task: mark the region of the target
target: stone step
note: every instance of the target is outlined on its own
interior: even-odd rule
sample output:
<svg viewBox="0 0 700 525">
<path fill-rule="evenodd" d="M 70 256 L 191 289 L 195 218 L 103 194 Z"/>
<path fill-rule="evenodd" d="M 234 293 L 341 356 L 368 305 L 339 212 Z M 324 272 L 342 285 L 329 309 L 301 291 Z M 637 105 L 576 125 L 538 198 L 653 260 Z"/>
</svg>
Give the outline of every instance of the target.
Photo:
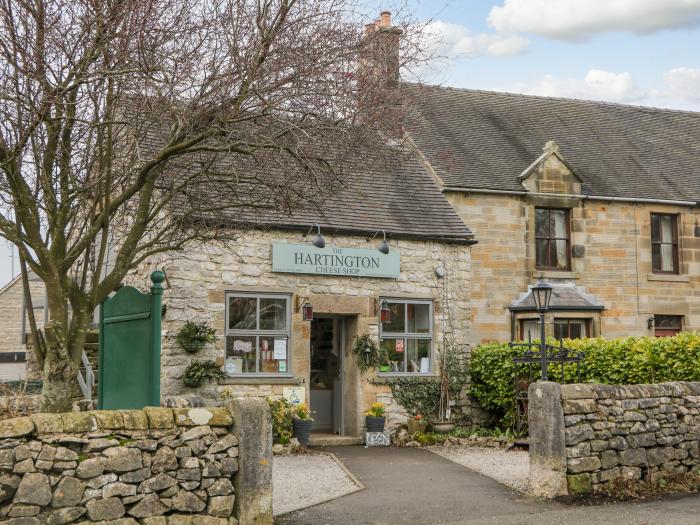
<svg viewBox="0 0 700 525">
<path fill-rule="evenodd" d="M 309 446 L 314 447 L 333 446 L 354 445 L 358 445 L 362 444 L 362 438 L 353 436 L 343 436 L 331 434 L 317 434 L 311 433 L 309 441 Z"/>
</svg>

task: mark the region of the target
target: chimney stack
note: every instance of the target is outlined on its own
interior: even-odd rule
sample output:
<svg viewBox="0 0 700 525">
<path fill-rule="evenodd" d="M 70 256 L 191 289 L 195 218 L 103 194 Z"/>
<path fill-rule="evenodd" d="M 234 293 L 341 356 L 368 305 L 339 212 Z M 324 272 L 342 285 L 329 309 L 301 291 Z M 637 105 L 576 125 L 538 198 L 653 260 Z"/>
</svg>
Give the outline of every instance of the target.
<svg viewBox="0 0 700 525">
<path fill-rule="evenodd" d="M 373 22 L 365 25 L 365 34 L 361 45 L 359 69 L 360 77 L 370 84 L 377 82 L 394 83 L 398 82 L 400 65 L 399 56 L 399 47 L 402 30 L 392 26 L 391 12 L 385 10 L 380 13 L 380 17 Z"/>
</svg>

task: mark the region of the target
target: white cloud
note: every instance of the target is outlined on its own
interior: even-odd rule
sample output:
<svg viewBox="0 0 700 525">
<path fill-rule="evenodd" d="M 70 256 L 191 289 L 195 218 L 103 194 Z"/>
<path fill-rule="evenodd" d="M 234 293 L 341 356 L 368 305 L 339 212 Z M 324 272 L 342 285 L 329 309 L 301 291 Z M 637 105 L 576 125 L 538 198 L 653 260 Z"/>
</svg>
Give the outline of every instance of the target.
<svg viewBox="0 0 700 525">
<path fill-rule="evenodd" d="M 583 78 L 563 78 L 548 74 L 531 84 L 521 84 L 513 86 L 505 91 L 534 95 L 594 100 L 696 111 L 700 111 L 700 69 L 685 67 L 679 67 L 664 72 L 659 79 L 660 88 L 642 89 L 629 72 L 613 72 L 597 69 L 590 69 Z"/>
<path fill-rule="evenodd" d="M 482 33 L 474 34 L 463 25 L 438 21 L 434 21 L 427 25 L 425 29 L 426 41 L 438 58 L 449 59 L 487 55 L 494 56 L 502 56 L 515 55 L 524 52 L 530 41 L 518 35 L 503 35 L 491 33 Z"/>
<path fill-rule="evenodd" d="M 692 102 L 700 102 L 700 68 L 678 67 L 663 73 L 663 80 L 667 87 L 669 96 Z"/>
<path fill-rule="evenodd" d="M 595 33 L 618 31 L 638 33 L 647 33 L 668 29 L 700 25 L 700 0 L 504 0 L 503 5 L 492 7 L 488 17 L 489 24 L 500 33 L 526 32 L 554 38 L 569 40 L 579 40 L 584 39 Z"/>
<path fill-rule="evenodd" d="M 544 76 L 533 85 L 519 85 L 515 90 L 522 93 L 535 95 L 609 101 L 625 103 L 638 102 L 645 98 L 645 93 L 635 85 L 632 75 L 628 72 L 616 73 L 598 69 L 590 69 L 583 79 L 571 78 L 558 78 L 549 74 Z"/>
</svg>

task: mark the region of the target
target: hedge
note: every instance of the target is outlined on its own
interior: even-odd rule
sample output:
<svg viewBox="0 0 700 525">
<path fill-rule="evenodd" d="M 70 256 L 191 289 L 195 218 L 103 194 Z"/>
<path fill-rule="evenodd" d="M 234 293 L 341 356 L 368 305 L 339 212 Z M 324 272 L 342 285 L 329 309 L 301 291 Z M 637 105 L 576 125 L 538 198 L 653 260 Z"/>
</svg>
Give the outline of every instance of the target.
<svg viewBox="0 0 700 525">
<path fill-rule="evenodd" d="M 608 340 L 599 338 L 564 340 L 564 346 L 572 350 L 586 352 L 580 368 L 580 381 L 609 384 L 639 384 L 672 381 L 700 381 L 700 335 L 693 333 L 682 333 L 673 337 L 662 338 L 648 337 L 631 337 Z M 526 365 L 519 365 L 517 370 L 512 358 L 525 352 L 523 347 L 510 347 L 507 343 L 482 344 L 472 350 L 470 361 L 470 395 L 484 408 L 503 418 L 504 423 L 509 424 L 511 412 L 514 408 L 515 391 L 513 382 L 523 374 L 527 377 Z M 564 381 L 562 381 L 560 365 L 550 365 L 548 373 L 551 380 L 569 383 L 577 382 L 576 367 L 570 364 L 564 367 Z M 533 381 L 540 377 L 539 365 L 532 365 Z M 551 340 L 550 344 L 558 346 L 558 341 Z"/>
</svg>

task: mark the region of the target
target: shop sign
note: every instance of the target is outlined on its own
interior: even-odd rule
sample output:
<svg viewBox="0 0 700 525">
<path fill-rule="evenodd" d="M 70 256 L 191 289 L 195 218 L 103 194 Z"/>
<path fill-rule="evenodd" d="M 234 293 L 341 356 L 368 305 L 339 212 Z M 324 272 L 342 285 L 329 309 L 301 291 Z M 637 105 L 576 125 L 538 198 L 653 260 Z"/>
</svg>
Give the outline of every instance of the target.
<svg viewBox="0 0 700 525">
<path fill-rule="evenodd" d="M 274 243 L 272 249 L 272 268 L 273 272 L 365 277 L 390 278 L 398 278 L 400 274 L 400 254 L 394 250 L 384 254 L 375 249 L 342 248 L 333 246 L 318 248 L 312 245 L 301 244 Z"/>
</svg>

